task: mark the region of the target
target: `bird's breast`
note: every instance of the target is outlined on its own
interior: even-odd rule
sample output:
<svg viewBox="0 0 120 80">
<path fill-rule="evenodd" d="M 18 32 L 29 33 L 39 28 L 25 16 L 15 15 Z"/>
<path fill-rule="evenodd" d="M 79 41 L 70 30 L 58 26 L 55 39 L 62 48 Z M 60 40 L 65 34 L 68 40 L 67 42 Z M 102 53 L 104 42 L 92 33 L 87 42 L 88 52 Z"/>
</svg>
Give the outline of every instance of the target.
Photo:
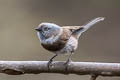
<svg viewBox="0 0 120 80">
<path fill-rule="evenodd" d="M 41 43 L 42 46 L 49 51 L 55 52 L 60 50 L 64 48 L 67 42 L 68 41 L 63 41 L 59 40 L 51 44 L 45 44 Z"/>
</svg>

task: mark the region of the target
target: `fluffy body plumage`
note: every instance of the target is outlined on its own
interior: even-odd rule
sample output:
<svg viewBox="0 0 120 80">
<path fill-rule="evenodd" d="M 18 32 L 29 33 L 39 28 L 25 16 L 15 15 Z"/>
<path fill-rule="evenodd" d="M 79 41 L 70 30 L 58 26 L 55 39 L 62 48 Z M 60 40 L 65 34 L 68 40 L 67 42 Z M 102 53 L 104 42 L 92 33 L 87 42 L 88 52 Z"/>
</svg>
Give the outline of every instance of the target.
<svg viewBox="0 0 120 80">
<path fill-rule="evenodd" d="M 70 60 L 71 54 L 74 53 L 75 49 L 76 50 L 78 46 L 78 40 L 81 34 L 91 27 L 93 25 L 99 22 L 104 20 L 104 18 L 103 17 L 100 17 L 96 18 L 92 20 L 86 24 L 81 26 L 65 26 L 61 27 L 53 23 L 42 23 L 35 29 L 37 32 L 38 37 L 42 46 L 47 50 L 52 52 L 56 54 L 50 59 L 48 63 L 48 68 L 49 66 L 55 57 L 59 54 L 65 54 L 70 53 L 68 60 L 66 62 L 67 64 Z"/>
<path fill-rule="evenodd" d="M 105 19 L 103 17 L 99 17 L 97 18 L 96 18 L 92 20 L 88 23 L 82 26 L 65 26 L 61 27 L 53 23 L 42 23 L 36 28 L 37 32 L 37 34 L 41 43 L 42 46 L 46 49 L 50 51 L 56 53 L 54 54 L 58 54 L 73 53 L 77 48 L 78 44 L 78 40 L 81 34 L 91 27 L 93 25 Z"/>
</svg>

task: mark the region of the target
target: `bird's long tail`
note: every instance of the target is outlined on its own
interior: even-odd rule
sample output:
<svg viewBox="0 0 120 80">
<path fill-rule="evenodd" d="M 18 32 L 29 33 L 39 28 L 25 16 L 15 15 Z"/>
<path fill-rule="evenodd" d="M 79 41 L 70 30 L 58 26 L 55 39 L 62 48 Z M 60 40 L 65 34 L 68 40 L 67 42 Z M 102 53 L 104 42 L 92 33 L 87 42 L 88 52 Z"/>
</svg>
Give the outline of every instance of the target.
<svg viewBox="0 0 120 80">
<path fill-rule="evenodd" d="M 77 36 L 75 37 L 78 38 L 79 38 L 81 34 L 87 30 L 92 26 L 97 23 L 104 20 L 106 18 L 102 17 L 98 17 L 90 21 L 86 24 L 82 25 L 79 29 L 75 30 L 76 31 L 72 34 Z"/>
<path fill-rule="evenodd" d="M 106 18 L 102 17 L 97 17 L 99 18 L 96 18 L 88 22 L 87 24 L 83 25 L 83 29 L 84 27 L 83 32 L 84 32 L 92 26 L 97 23 L 104 20 Z"/>
</svg>

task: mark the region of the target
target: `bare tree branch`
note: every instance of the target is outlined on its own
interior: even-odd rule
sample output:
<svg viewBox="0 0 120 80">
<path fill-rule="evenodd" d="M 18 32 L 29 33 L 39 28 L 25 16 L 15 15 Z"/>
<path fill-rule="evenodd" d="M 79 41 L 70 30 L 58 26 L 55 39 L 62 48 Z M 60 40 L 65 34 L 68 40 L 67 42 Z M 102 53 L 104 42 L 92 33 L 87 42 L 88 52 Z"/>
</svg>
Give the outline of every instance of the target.
<svg viewBox="0 0 120 80">
<path fill-rule="evenodd" d="M 50 68 L 49 70 L 47 64 L 49 62 L 45 61 L 0 61 L 0 73 L 5 73 L 11 75 L 29 74 L 47 73 L 55 73 L 70 74 L 86 75 L 94 75 L 91 78 L 91 80 L 95 80 L 98 75 L 105 76 L 120 76 L 120 63 L 105 63 L 89 62 L 72 62 L 67 65 L 69 66 L 65 66 L 65 62 L 59 62 L 57 61 L 53 62 L 53 64 Z"/>
</svg>

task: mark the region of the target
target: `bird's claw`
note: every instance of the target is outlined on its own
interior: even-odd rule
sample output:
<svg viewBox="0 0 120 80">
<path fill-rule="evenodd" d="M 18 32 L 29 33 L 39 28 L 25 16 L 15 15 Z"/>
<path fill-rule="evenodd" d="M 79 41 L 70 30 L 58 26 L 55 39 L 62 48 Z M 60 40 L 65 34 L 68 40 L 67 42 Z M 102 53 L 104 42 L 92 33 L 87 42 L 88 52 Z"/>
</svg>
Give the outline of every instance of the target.
<svg viewBox="0 0 120 80">
<path fill-rule="evenodd" d="M 69 58 L 64 64 L 65 66 L 65 70 L 68 71 L 68 65 L 73 61 Z"/>
<path fill-rule="evenodd" d="M 67 65 L 73 61 L 70 59 L 68 59 L 65 63 L 65 65 Z"/>
<path fill-rule="evenodd" d="M 51 58 L 48 62 L 47 67 L 48 65 L 48 68 L 49 70 L 52 65 L 53 60 Z"/>
</svg>

